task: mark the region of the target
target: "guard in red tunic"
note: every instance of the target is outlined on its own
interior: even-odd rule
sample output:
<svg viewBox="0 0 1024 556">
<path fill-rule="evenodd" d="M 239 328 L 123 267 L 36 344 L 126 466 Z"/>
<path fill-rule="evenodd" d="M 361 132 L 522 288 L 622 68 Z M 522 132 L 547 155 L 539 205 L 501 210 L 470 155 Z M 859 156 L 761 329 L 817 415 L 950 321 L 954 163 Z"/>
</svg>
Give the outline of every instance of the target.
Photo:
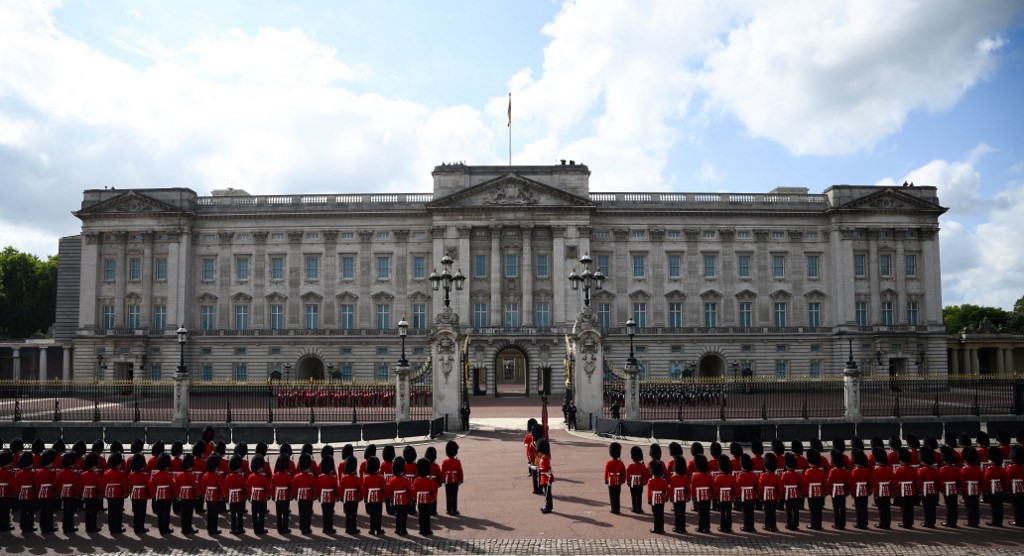
<svg viewBox="0 0 1024 556">
<path fill-rule="evenodd" d="M 210 536 L 219 535 L 218 522 L 220 514 L 224 512 L 224 501 L 227 494 L 224 479 L 219 472 L 221 456 L 215 452 L 206 459 L 206 473 L 202 476 L 201 489 L 205 501 L 206 509 L 207 531 Z"/>
<path fill-rule="evenodd" d="M 35 483 L 35 472 L 32 452 L 21 452 L 18 462 L 19 470 L 15 475 L 14 489 L 17 494 L 17 507 L 20 513 L 20 526 L 22 534 L 26 535 L 36 530 L 35 523 L 35 515 L 37 504 L 37 489 Z"/>
<path fill-rule="evenodd" d="M 819 452 L 813 448 L 807 451 L 807 457 L 808 467 L 803 475 L 803 489 L 807 496 L 810 519 L 809 530 L 822 530 L 822 516 L 826 492 L 827 475 Z"/>
<path fill-rule="evenodd" d="M 201 440 L 192 446 L 192 452 L 194 464 L 192 471 L 196 489 L 194 508 L 196 515 L 203 515 L 205 512 L 205 495 L 201 490 L 203 477 L 206 471 L 206 443 Z"/>
<path fill-rule="evenodd" d="M 961 479 L 961 472 L 955 450 L 950 445 L 944 445 L 941 450 L 944 465 L 939 469 L 939 485 L 946 510 L 946 518 L 942 525 L 946 527 L 956 528 L 958 519 L 958 497 Z"/>
<path fill-rule="evenodd" d="M 200 532 L 192 526 L 194 514 L 195 501 L 199 494 L 195 476 L 193 472 L 195 459 L 192 454 L 187 454 L 182 458 L 181 467 L 181 472 L 174 476 L 174 496 L 179 505 L 181 518 L 181 529 L 183 534 L 187 536 Z"/>
<path fill-rule="evenodd" d="M 874 526 L 879 529 L 888 530 L 891 526 L 891 507 L 893 492 L 893 472 L 888 463 L 888 457 L 884 449 L 879 447 L 874 449 L 872 453 L 875 464 L 872 474 L 872 487 L 876 505 L 879 515 L 879 522 Z"/>
<path fill-rule="evenodd" d="M 79 476 L 81 495 L 85 513 L 84 521 L 86 533 L 94 533 L 99 531 L 98 516 L 102 505 L 101 498 L 103 490 L 102 472 L 99 468 L 99 456 L 94 452 L 88 452 L 83 459 L 82 470 Z"/>
<path fill-rule="evenodd" d="M 41 452 L 39 467 L 35 475 L 35 479 L 38 503 L 40 512 L 40 530 L 44 535 L 58 531 L 55 525 L 55 513 L 59 505 L 59 492 L 56 486 L 56 474 L 53 469 L 57 459 L 57 453 L 52 449 L 48 449 Z"/>
<path fill-rule="evenodd" d="M 647 485 L 647 501 L 651 505 L 653 517 L 653 527 L 650 532 L 656 534 L 664 534 L 664 507 L 668 499 L 668 483 L 664 478 L 664 466 L 660 459 L 655 459 L 650 463 L 649 470 L 652 476 Z"/>
<path fill-rule="evenodd" d="M 780 477 L 776 474 L 777 468 L 777 459 L 771 454 L 764 456 L 764 471 L 758 478 L 758 489 L 757 493 L 764 512 L 764 530 L 770 532 L 777 532 L 777 527 L 776 510 L 779 497 L 779 491 Z"/>
<path fill-rule="evenodd" d="M 0 450 L 0 533 L 13 530 L 11 523 L 11 513 L 14 502 L 15 491 L 14 487 L 15 475 L 13 468 L 13 453 L 8 449 Z"/>
<path fill-rule="evenodd" d="M 843 453 L 834 449 L 831 453 L 832 466 L 826 478 L 826 492 L 831 496 L 835 529 L 841 530 L 845 529 L 847 520 L 847 496 L 850 473 L 846 465 L 846 459 Z"/>
<path fill-rule="evenodd" d="M 961 485 L 966 513 L 966 527 L 977 528 L 980 524 L 980 507 L 981 485 L 983 474 L 979 466 L 980 460 L 977 450 L 967 445 L 962 453 L 964 465 L 961 470 L 962 478 Z"/>
<path fill-rule="evenodd" d="M 713 479 L 710 475 L 708 461 L 703 454 L 697 454 L 693 458 L 695 473 L 691 474 L 691 493 L 696 506 L 698 517 L 698 533 L 710 534 L 710 515 L 713 483 Z"/>
<path fill-rule="evenodd" d="M 311 466 L 312 462 L 310 454 L 302 454 L 299 456 L 298 473 L 293 479 L 292 486 L 298 506 L 300 531 L 304 535 L 312 535 L 311 524 L 313 506 L 315 483 L 315 479 L 311 472 Z"/>
<path fill-rule="evenodd" d="M 146 465 L 146 458 L 140 453 L 135 453 L 130 460 L 131 473 L 126 477 L 133 515 L 133 529 L 135 534 L 140 536 L 148 532 L 148 528 L 145 527 L 148 501 L 151 497 L 152 487 Z"/>
<path fill-rule="evenodd" d="M 914 508 L 918 503 L 920 493 L 917 488 L 917 470 L 913 465 L 911 453 L 908 448 L 898 448 L 897 457 L 901 465 L 895 470 L 893 479 L 894 491 L 897 503 L 901 510 L 901 521 L 898 526 L 907 529 L 912 529 L 914 525 Z"/>
<path fill-rule="evenodd" d="M 405 475 L 405 470 L 406 464 L 402 455 L 394 458 L 392 465 L 392 476 L 388 482 L 386 494 L 391 501 L 395 517 L 396 534 L 401 535 L 407 535 L 407 522 L 409 502 L 412 494 L 411 489 L 411 485 Z"/>
<path fill-rule="evenodd" d="M 411 485 L 416 477 L 416 463 L 418 458 L 415 447 L 408 445 L 403 448 L 402 456 L 405 462 L 405 474 Z M 418 515 L 417 503 L 415 497 L 411 497 L 409 503 L 408 515 L 413 516 Z"/>
<path fill-rule="evenodd" d="M 751 533 L 755 531 L 755 510 L 758 486 L 758 477 L 754 470 L 754 460 L 749 454 L 741 454 L 739 461 L 741 471 L 736 478 L 737 499 L 739 500 L 743 518 L 743 524 L 741 531 Z"/>
<path fill-rule="evenodd" d="M 797 530 L 799 527 L 799 513 L 803 503 L 803 495 L 804 497 L 802 476 L 798 471 L 798 461 L 794 453 L 787 452 L 784 457 L 786 466 L 786 470 L 780 479 L 780 487 L 782 492 L 787 518 L 786 529 L 791 530 Z"/>
<path fill-rule="evenodd" d="M 920 467 L 917 471 L 917 489 L 921 498 L 924 517 L 922 526 L 929 529 L 935 528 L 939 491 L 938 481 L 939 477 L 939 472 L 935 465 L 935 451 L 929 446 L 925 446 L 920 449 L 919 454 Z"/>
<path fill-rule="evenodd" d="M 323 528 L 325 534 L 335 534 L 334 521 L 335 508 L 339 495 L 339 484 L 333 456 L 322 456 L 320 464 L 321 474 L 316 478 L 315 487 L 315 497 L 321 504 Z"/>
<path fill-rule="evenodd" d="M 362 482 L 359 478 L 357 461 L 355 457 L 349 456 L 345 461 L 345 474 L 339 479 L 338 491 L 343 502 L 343 510 L 345 517 L 345 534 L 356 535 L 362 533 L 357 527 L 357 519 L 359 503 L 363 498 L 362 491 Z M 378 498 L 377 504 L 382 500 Z"/>
<path fill-rule="evenodd" d="M 111 448 L 112 452 L 107 460 L 108 468 L 104 473 L 102 481 L 104 496 L 107 502 L 108 528 L 111 534 L 120 534 L 125 532 L 123 525 L 124 500 L 127 495 L 127 476 L 123 470 L 123 458 L 120 452 L 113 451 L 114 447 L 113 442 Z"/>
<path fill-rule="evenodd" d="M 171 507 L 175 492 L 174 478 L 170 470 L 172 463 L 171 454 L 163 453 L 157 458 L 156 469 L 150 478 L 153 498 L 153 507 L 156 515 L 158 528 L 161 535 L 167 535 L 173 532 L 170 522 Z"/>
<path fill-rule="evenodd" d="M 292 476 L 289 471 L 289 459 L 282 454 L 277 460 L 275 464 L 275 471 L 271 480 L 272 494 L 275 505 L 275 514 L 278 534 L 287 535 L 292 531 L 288 528 L 290 504 L 293 497 Z"/>
<path fill-rule="evenodd" d="M 442 462 L 441 469 L 441 476 L 445 487 L 446 499 L 446 514 L 454 516 L 460 515 L 458 508 L 458 494 L 460 485 L 464 482 L 464 474 L 461 462 L 458 458 L 459 445 L 454 441 L 448 441 L 445 446 L 445 450 L 447 458 Z"/>
<path fill-rule="evenodd" d="M 674 523 L 673 532 L 682 534 L 686 532 L 686 521 L 685 512 L 690 490 L 690 477 L 687 473 L 687 463 L 681 454 L 676 456 L 673 462 L 673 466 L 674 470 L 669 481 L 670 497 L 673 503 L 674 519 Z"/>
<path fill-rule="evenodd" d="M 735 479 L 731 472 L 731 462 L 729 457 L 723 454 L 719 456 L 718 460 L 719 464 L 719 469 L 723 471 L 713 480 L 713 492 L 715 500 L 718 501 L 718 510 L 720 514 L 720 524 L 718 530 L 724 533 L 732 533 L 732 520 L 733 500 L 735 497 Z"/>
<path fill-rule="evenodd" d="M 237 453 L 231 456 L 228 466 L 229 472 L 224 478 L 224 484 L 229 512 L 230 532 L 236 535 L 241 535 L 245 533 L 243 520 L 246 500 L 246 477 L 243 471 L 243 457 Z"/>
<path fill-rule="evenodd" d="M 366 461 L 365 473 L 362 478 L 361 493 L 370 522 L 369 535 L 383 535 L 382 522 L 383 501 L 386 495 L 387 485 L 383 478 L 379 473 L 380 463 L 376 456 L 369 456 Z"/>
<path fill-rule="evenodd" d="M 246 498 L 250 500 L 252 513 L 253 528 L 255 535 L 263 535 L 267 533 L 265 522 L 267 511 L 267 504 L 272 488 L 270 479 L 265 471 L 266 463 L 263 455 L 255 454 L 250 463 L 250 468 L 252 472 L 246 479 Z"/>
<path fill-rule="evenodd" d="M 537 449 L 539 456 L 537 472 L 540 476 L 540 484 L 544 491 L 545 501 L 545 505 L 541 510 L 542 513 L 549 513 L 553 510 L 552 489 L 554 478 L 552 467 L 552 459 L 549 439 L 543 438 L 538 444 Z"/>
<path fill-rule="evenodd" d="M 849 487 L 849 492 L 853 495 L 855 510 L 855 529 L 868 529 L 868 501 L 871 491 L 872 472 L 866 455 L 862 450 L 854 448 L 852 452 L 852 461 L 855 467 L 851 472 Z"/>
<path fill-rule="evenodd" d="M 643 462 L 643 454 L 642 449 L 638 446 L 631 447 L 631 456 L 632 462 L 626 469 L 626 480 L 629 487 L 631 500 L 631 511 L 634 513 L 643 513 L 642 504 L 643 487 L 649 479 L 649 469 Z"/>
<path fill-rule="evenodd" d="M 991 520 L 985 524 L 994 527 L 1002 527 L 1004 514 L 1003 502 L 1005 492 L 1009 490 L 1009 482 L 1006 470 L 1003 466 L 1003 452 L 997 448 L 989 451 L 990 466 L 985 472 L 983 480 L 983 489 L 988 495 L 991 508 Z"/>
<path fill-rule="evenodd" d="M 1020 527 L 1024 526 L 1024 447 L 1017 445 L 1010 448 L 1010 460 L 1012 463 L 1007 468 L 1007 477 L 1009 484 L 1009 489 L 1010 497 L 1014 518 L 1008 525 L 1013 526 Z"/>
<path fill-rule="evenodd" d="M 412 487 L 419 509 L 419 533 L 424 536 L 430 536 L 434 534 L 431 527 L 431 517 L 432 513 L 431 508 L 436 500 L 437 494 L 437 486 L 436 479 L 430 478 L 431 468 L 431 462 L 426 458 L 421 458 L 416 463 L 416 468 L 417 476 L 413 483 Z"/>
<path fill-rule="evenodd" d="M 626 480 L 626 470 L 625 466 L 621 460 L 621 444 L 614 442 L 609 445 L 609 454 L 610 458 L 606 463 L 604 469 L 604 482 L 608 488 L 611 509 L 611 513 L 616 514 L 620 513 L 621 486 Z"/>
<path fill-rule="evenodd" d="M 380 474 L 387 485 L 393 476 L 393 462 L 395 458 L 395 451 L 393 445 L 388 444 L 383 447 L 381 453 Z M 390 496 L 385 496 L 385 500 L 384 507 L 389 516 L 395 514 L 392 504 L 392 500 Z"/>
</svg>

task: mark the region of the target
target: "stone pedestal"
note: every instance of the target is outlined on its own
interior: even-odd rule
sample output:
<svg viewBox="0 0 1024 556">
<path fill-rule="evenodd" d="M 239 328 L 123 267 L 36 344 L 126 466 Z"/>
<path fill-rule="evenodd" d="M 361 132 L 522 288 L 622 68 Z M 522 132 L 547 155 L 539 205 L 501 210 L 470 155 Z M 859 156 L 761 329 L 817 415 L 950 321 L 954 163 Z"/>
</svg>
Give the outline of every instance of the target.
<svg viewBox="0 0 1024 556">
<path fill-rule="evenodd" d="M 592 416 L 602 416 L 604 397 L 604 366 L 601 334 L 597 324 L 596 316 L 590 308 L 584 308 L 577 318 L 573 340 L 573 347 L 575 362 L 572 372 L 572 384 L 577 412 L 577 422 L 580 429 L 590 430 Z"/>
<path fill-rule="evenodd" d="M 410 404 L 410 384 L 409 377 L 411 369 L 409 365 L 397 365 L 395 369 L 396 375 L 396 380 L 395 417 L 397 422 L 409 421 L 411 417 Z"/>
<path fill-rule="evenodd" d="M 433 418 L 447 417 L 448 428 L 452 429 L 459 424 L 459 413 L 462 403 L 461 399 L 463 374 L 461 366 L 463 346 L 460 341 L 458 329 L 458 315 L 446 307 L 437 317 L 437 328 L 432 340 L 432 384 Z"/>
<path fill-rule="evenodd" d="M 844 369 L 844 397 L 845 417 L 847 421 L 854 422 L 858 422 L 861 418 L 860 393 L 860 383 L 861 373 L 857 368 L 855 363 L 851 366 L 849 362 Z"/>
<path fill-rule="evenodd" d="M 175 383 L 174 390 L 172 426 L 184 428 L 188 426 L 190 421 L 189 416 L 189 378 L 186 372 L 176 372 L 174 379 Z"/>
<path fill-rule="evenodd" d="M 639 372 L 639 366 L 634 363 L 628 363 L 623 367 L 626 375 L 625 386 L 625 399 L 624 418 L 628 420 L 641 420 L 640 409 L 639 382 L 638 378 Z"/>
</svg>

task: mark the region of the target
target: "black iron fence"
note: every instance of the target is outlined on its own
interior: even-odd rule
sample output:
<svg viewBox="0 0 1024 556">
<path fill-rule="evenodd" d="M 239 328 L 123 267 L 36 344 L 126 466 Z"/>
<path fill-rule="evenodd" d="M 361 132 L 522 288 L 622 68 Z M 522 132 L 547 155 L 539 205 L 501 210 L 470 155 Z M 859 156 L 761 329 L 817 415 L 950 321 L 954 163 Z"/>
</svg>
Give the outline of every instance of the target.
<svg viewBox="0 0 1024 556">
<path fill-rule="evenodd" d="M 201 423 L 270 423 L 277 422 L 338 423 L 389 422 L 395 421 L 395 386 L 394 382 L 267 381 L 263 382 L 191 382 L 189 420 Z M 170 422 L 173 417 L 174 381 L 135 380 L 131 381 L 74 381 L 68 382 L 0 381 L 0 422 L 34 421 L 57 422 Z M 432 418 L 431 386 L 421 383 L 410 386 L 410 417 L 415 420 Z"/>
<path fill-rule="evenodd" d="M 843 377 L 785 379 L 751 377 L 710 379 L 650 380 L 640 382 L 640 419 L 648 421 L 685 420 L 762 420 L 843 418 L 845 414 Z M 867 377 L 860 380 L 860 404 L 863 417 L 1016 415 L 1022 413 L 1021 401 L 1024 394 L 1024 375 L 986 375 L 959 377 Z M 623 381 L 605 382 L 603 417 L 612 417 L 612 405 L 625 406 Z"/>
</svg>

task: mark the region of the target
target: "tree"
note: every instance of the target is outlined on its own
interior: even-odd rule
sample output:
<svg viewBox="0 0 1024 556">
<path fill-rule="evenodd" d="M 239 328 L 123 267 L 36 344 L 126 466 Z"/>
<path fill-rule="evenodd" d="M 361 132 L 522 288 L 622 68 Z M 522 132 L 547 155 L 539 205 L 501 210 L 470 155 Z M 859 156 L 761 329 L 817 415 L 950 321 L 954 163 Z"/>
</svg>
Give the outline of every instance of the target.
<svg viewBox="0 0 1024 556">
<path fill-rule="evenodd" d="M 34 255 L 20 252 L 8 245 L 0 254 L 0 330 L 5 330 L 13 338 L 26 338 L 38 331 L 45 331 L 54 323 L 56 310 L 57 256 L 52 256 L 45 262 Z"/>
<path fill-rule="evenodd" d="M 978 326 L 986 317 L 995 329 L 1006 326 L 1010 320 L 1012 314 L 998 307 L 986 307 L 968 304 L 948 306 L 943 309 L 943 318 L 948 334 L 958 334 L 965 328 Z"/>
</svg>

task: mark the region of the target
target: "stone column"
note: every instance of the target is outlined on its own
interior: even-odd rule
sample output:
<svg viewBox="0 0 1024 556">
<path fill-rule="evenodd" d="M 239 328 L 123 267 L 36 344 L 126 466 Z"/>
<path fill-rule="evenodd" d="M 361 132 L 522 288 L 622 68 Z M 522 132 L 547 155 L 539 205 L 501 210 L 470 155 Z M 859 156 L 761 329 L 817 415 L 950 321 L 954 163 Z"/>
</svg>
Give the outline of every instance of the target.
<svg viewBox="0 0 1024 556">
<path fill-rule="evenodd" d="M 490 326 L 495 327 L 503 327 L 501 287 L 502 266 L 500 246 L 500 239 L 502 230 L 500 226 L 490 226 L 491 239 L 490 284 L 490 298 L 489 321 Z"/>
<path fill-rule="evenodd" d="M 458 226 L 457 230 L 458 238 L 456 255 L 453 259 L 453 275 L 460 270 L 467 278 L 473 275 L 471 249 L 470 247 L 472 228 L 468 226 Z M 452 296 L 452 305 L 455 310 L 461 312 L 466 316 L 468 325 L 472 323 L 472 316 L 471 287 L 465 287 L 460 291 L 453 289 Z"/>
<path fill-rule="evenodd" d="M 125 328 L 127 320 L 126 317 L 127 309 L 125 302 L 127 283 L 129 274 L 126 264 L 126 250 L 128 235 L 126 232 L 121 231 L 112 233 L 116 247 L 116 262 L 115 264 L 116 272 L 120 274 L 115 276 L 115 298 L 113 304 L 115 308 L 115 317 L 114 328 Z"/>
<path fill-rule="evenodd" d="M 396 377 L 396 405 L 395 414 L 396 422 L 400 422 L 409 421 L 411 417 L 410 406 L 410 383 L 409 376 L 411 369 L 408 364 L 404 365 L 399 364 L 395 367 Z"/>
<path fill-rule="evenodd" d="M 98 282 L 103 271 L 102 262 L 99 251 L 99 244 L 103 237 L 100 232 L 84 232 L 81 263 L 82 265 L 79 300 L 79 310 L 77 326 L 81 329 L 95 330 L 102 327 L 101 319 L 97 317 Z"/>
<path fill-rule="evenodd" d="M 956 347 L 950 349 L 950 363 L 951 367 L 950 372 L 954 374 L 959 374 L 961 371 L 960 359 L 961 357 L 961 352 L 960 348 Z"/>
<path fill-rule="evenodd" d="M 996 365 L 995 373 L 1002 374 L 1005 372 L 1004 367 L 1005 359 L 1004 354 L 1005 348 L 997 348 Z"/>
<path fill-rule="evenodd" d="M 1006 349 L 1004 354 L 1005 360 L 1004 366 L 1005 372 L 1011 374 L 1015 372 L 1014 365 L 1014 352 L 1013 347 Z"/>
<path fill-rule="evenodd" d="M 895 301 L 894 308 L 895 315 L 893 320 L 894 324 L 908 324 L 906 307 L 908 302 L 907 287 L 905 249 L 904 241 L 905 237 L 905 229 L 895 229 L 894 234 L 895 252 L 894 256 L 895 260 L 891 264 L 891 268 L 892 278 L 895 282 L 895 288 L 898 293 L 898 297 Z M 919 313 L 918 318 L 919 323 L 923 323 Z"/>
<path fill-rule="evenodd" d="M 575 355 L 575 364 L 573 370 L 573 382 L 575 403 L 577 407 L 578 422 L 581 429 L 589 429 L 592 421 L 592 416 L 601 416 L 603 408 L 604 392 L 603 384 L 604 370 L 602 338 L 596 314 L 591 308 L 586 308 L 578 316 L 576 322 L 576 334 L 572 337 Z"/>
<path fill-rule="evenodd" d="M 21 371 L 20 348 L 15 346 L 12 350 L 12 378 L 15 380 L 21 380 Z"/>
<path fill-rule="evenodd" d="M 850 353 L 850 357 L 846 364 L 843 374 L 844 378 L 844 397 L 845 417 L 848 422 L 859 422 L 861 419 L 860 396 L 859 391 L 861 374 L 852 355 L 852 343 L 851 341 Z"/>
<path fill-rule="evenodd" d="M 628 420 L 640 420 L 639 385 L 638 377 L 639 369 L 638 365 L 629 362 L 623 367 L 626 374 L 625 387 L 625 399 L 624 418 Z"/>
<path fill-rule="evenodd" d="M 432 386 L 433 418 L 447 418 L 448 426 L 453 427 L 458 423 L 461 404 L 462 382 L 461 357 L 462 347 L 459 336 L 459 321 L 457 313 L 445 308 L 436 318 L 436 330 L 432 339 L 432 368 L 433 382 Z"/>
<path fill-rule="evenodd" d="M 48 378 L 47 373 L 48 360 L 47 353 L 47 349 L 45 346 L 41 346 L 38 351 L 38 379 L 41 384 L 45 384 Z"/>
<path fill-rule="evenodd" d="M 373 246 L 372 241 L 374 234 L 374 230 L 358 230 L 360 243 L 357 263 L 358 267 L 357 292 L 361 301 L 356 313 L 356 327 L 364 329 L 374 328 L 376 323 L 376 309 L 371 297 L 374 283 L 375 283 Z"/>
<path fill-rule="evenodd" d="M 552 237 L 552 250 L 550 263 L 553 297 L 551 311 L 551 322 L 553 326 L 571 323 L 566 311 L 566 301 L 567 279 L 565 251 L 565 239 L 566 227 L 562 225 L 553 225 L 551 229 Z M 574 261 L 567 261 L 572 265 L 577 263 Z M 581 413 L 578 421 L 583 422 Z"/>
<path fill-rule="evenodd" d="M 534 225 L 521 225 L 522 246 L 522 293 L 521 326 L 531 326 L 535 323 L 533 301 L 533 269 L 532 236 Z"/>
<path fill-rule="evenodd" d="M 870 312 L 869 324 L 879 324 L 882 322 L 880 308 L 880 288 L 879 284 L 880 280 L 879 272 L 878 249 L 879 230 L 875 227 L 867 230 L 868 246 L 868 253 L 866 265 L 866 269 L 870 286 L 871 297 L 869 302 Z M 893 325 L 897 322 L 894 314 Z"/>
<path fill-rule="evenodd" d="M 174 387 L 173 414 L 171 426 L 176 427 L 186 428 L 190 422 L 189 413 L 189 385 L 188 374 L 184 372 L 180 372 L 181 368 L 179 368 L 179 372 L 175 373 L 174 379 L 175 383 Z"/>
<path fill-rule="evenodd" d="M 142 271 L 142 289 L 140 307 L 140 327 L 144 329 L 148 329 L 152 328 L 152 324 L 153 286 L 155 274 L 154 269 L 153 246 L 155 237 L 155 232 L 148 230 L 141 233 L 143 244 Z"/>
<path fill-rule="evenodd" d="M 980 364 L 977 349 L 969 349 L 970 359 L 970 373 L 973 375 L 980 373 Z"/>
<path fill-rule="evenodd" d="M 65 383 L 72 379 L 71 365 L 72 357 L 71 346 L 64 346 L 63 349 L 62 374 L 62 379 Z"/>
</svg>

